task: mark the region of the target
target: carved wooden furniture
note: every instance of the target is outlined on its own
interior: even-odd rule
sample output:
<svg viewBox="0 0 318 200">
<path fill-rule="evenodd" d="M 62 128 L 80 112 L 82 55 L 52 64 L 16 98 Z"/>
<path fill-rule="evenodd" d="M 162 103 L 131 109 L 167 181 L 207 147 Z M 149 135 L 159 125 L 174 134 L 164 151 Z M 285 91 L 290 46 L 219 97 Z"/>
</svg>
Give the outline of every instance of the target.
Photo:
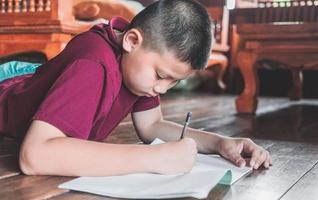
<svg viewBox="0 0 318 200">
<path fill-rule="evenodd" d="M 233 28 L 234 34 L 232 40 L 232 55 L 234 63 L 239 69 L 242 74 L 244 81 L 244 89 L 240 96 L 236 99 L 236 108 L 239 113 L 254 113 L 257 108 L 257 99 L 259 82 L 255 63 L 261 60 L 273 60 L 281 63 L 292 71 L 293 85 L 290 91 L 289 96 L 291 100 L 297 100 L 301 98 L 302 94 L 302 70 L 307 69 L 318 69 L 318 10 L 317 1 L 292 1 L 277 3 L 275 4 L 269 1 L 260 1 L 259 8 L 236 9 L 231 12 L 231 23 L 235 24 Z"/>
<path fill-rule="evenodd" d="M 59 53 L 70 39 L 76 34 L 89 28 L 90 26 L 85 23 L 81 23 L 75 20 L 72 13 L 73 1 L 53 0 L 1 0 L 0 7 L 0 57 L 17 53 L 32 51 L 41 52 L 49 59 L 53 57 Z"/>
</svg>

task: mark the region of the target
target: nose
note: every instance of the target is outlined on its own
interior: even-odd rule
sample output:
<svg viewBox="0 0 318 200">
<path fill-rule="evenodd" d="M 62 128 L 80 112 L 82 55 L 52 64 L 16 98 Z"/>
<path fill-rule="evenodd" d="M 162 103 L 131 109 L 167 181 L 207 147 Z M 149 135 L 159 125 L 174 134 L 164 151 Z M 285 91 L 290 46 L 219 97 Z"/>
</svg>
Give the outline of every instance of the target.
<svg viewBox="0 0 318 200">
<path fill-rule="evenodd" d="M 153 89 L 155 93 L 164 94 L 167 92 L 168 88 L 168 86 L 166 86 L 163 84 L 159 84 L 155 85 Z"/>
</svg>

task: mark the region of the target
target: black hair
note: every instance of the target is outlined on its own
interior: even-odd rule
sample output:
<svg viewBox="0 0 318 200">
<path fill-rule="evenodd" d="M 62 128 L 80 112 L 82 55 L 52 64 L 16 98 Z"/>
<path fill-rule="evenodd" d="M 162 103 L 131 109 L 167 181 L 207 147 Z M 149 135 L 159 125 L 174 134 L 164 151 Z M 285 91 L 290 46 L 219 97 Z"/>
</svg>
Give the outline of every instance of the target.
<svg viewBox="0 0 318 200">
<path fill-rule="evenodd" d="M 160 0 L 147 7 L 137 15 L 133 19 L 127 29 L 127 30 L 135 28 L 142 32 L 144 40 L 143 47 L 160 52 L 164 50 L 172 50 L 176 57 L 178 59 L 182 62 L 189 63 L 193 69 L 203 69 L 206 65 L 210 54 L 212 41 L 212 23 L 208 13 L 203 5 L 194 0 Z"/>
</svg>

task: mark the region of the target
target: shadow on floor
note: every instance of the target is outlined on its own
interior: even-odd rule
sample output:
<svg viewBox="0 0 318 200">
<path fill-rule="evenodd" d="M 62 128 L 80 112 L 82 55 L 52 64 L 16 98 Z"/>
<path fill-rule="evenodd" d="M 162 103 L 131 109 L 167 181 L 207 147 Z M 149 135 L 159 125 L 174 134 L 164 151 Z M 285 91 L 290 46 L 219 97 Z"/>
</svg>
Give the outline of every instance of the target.
<svg viewBox="0 0 318 200">
<path fill-rule="evenodd" d="M 223 133 L 227 135 L 249 137 L 253 138 L 281 140 L 313 143 L 318 144 L 318 105 L 292 105 L 285 108 L 279 109 L 275 111 L 264 114 L 254 116 L 250 115 L 236 115 L 234 122 L 214 129 L 215 132 L 219 132 Z"/>
</svg>

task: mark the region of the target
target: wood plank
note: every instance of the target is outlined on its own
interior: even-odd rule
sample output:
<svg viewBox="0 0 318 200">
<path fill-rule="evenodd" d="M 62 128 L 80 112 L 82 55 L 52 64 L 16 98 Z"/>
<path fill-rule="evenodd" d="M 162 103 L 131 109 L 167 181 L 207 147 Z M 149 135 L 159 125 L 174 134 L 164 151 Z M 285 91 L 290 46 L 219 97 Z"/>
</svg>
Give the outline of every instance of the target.
<svg viewBox="0 0 318 200">
<path fill-rule="evenodd" d="M 281 199 L 282 200 L 316 200 L 318 196 L 318 180 L 317 182 L 318 176 L 318 166 L 316 162 L 316 165 L 306 174 L 290 189 Z"/>
<path fill-rule="evenodd" d="M 253 199 L 257 196 L 260 199 L 276 199 L 282 196 L 287 191 L 315 165 L 318 159 L 318 147 L 314 144 L 310 145 L 305 143 L 278 141 L 269 140 L 270 137 L 275 136 L 276 132 L 270 133 L 269 139 L 255 139 L 256 143 L 260 144 L 266 148 L 272 153 L 274 165 L 270 170 L 256 170 L 249 176 L 230 187 L 219 185 L 210 192 L 208 199 L 234 199 Z M 291 117 L 279 122 L 283 130 L 280 139 L 283 139 L 284 135 L 288 138 L 288 134 L 290 123 L 289 119 L 299 115 L 302 115 L 302 119 L 306 118 L 308 113 L 300 114 L 299 109 L 294 107 L 290 108 L 287 106 L 285 110 L 278 111 L 284 114 L 275 114 L 275 112 L 269 113 L 273 117 L 269 117 L 265 114 L 257 117 L 245 116 L 235 116 L 233 122 L 223 127 L 228 129 L 228 131 L 239 136 L 244 135 L 245 130 L 250 130 L 246 136 L 262 138 L 260 134 L 255 134 L 253 131 L 264 129 L 263 131 L 269 130 L 271 126 L 269 122 L 271 120 L 272 124 L 282 117 L 295 112 Z M 73 196 L 77 198 L 90 199 L 110 199 L 103 197 L 74 192 L 62 195 L 57 199 L 68 199 Z M 302 120 L 303 124 L 303 130 L 305 131 L 313 127 L 313 122 L 312 124 L 310 115 L 307 120 Z M 201 121 L 202 128 L 205 128 L 208 123 L 209 119 L 205 119 Z M 132 129 L 129 127 L 125 130 L 120 130 L 122 135 L 127 134 L 127 131 Z M 255 126 L 251 126 L 255 120 L 258 120 Z M 275 111 L 275 106 L 271 109 Z M 196 125 L 200 128 L 200 123 Z M 192 198 L 184 198 L 188 200 Z"/>
<path fill-rule="evenodd" d="M 241 24 L 237 26 L 237 30 L 240 35 L 241 33 L 245 40 L 246 39 L 256 39 L 260 40 L 277 39 L 287 40 L 285 39 L 317 38 L 318 36 L 318 27 L 317 23 L 289 24 L 282 24 L 278 25 L 272 24 L 268 23 L 270 24 Z M 289 33 L 294 33 L 292 34 Z"/>
<path fill-rule="evenodd" d="M 162 111 L 165 119 L 181 124 L 185 121 L 185 114 L 189 111 L 193 111 L 192 123 L 191 121 L 190 127 L 219 133 L 223 135 L 231 136 L 240 133 L 244 130 L 248 129 L 248 123 L 242 123 L 247 116 L 237 116 L 236 114 L 233 96 L 207 96 L 203 95 L 202 99 L 207 98 L 211 103 L 207 103 L 205 100 L 201 102 L 196 96 L 201 96 L 192 92 L 195 98 L 188 97 L 198 106 L 193 108 L 190 106 L 188 107 L 184 104 L 178 105 L 178 101 L 184 98 L 182 95 L 174 101 L 170 100 L 175 98 L 173 95 L 164 98 L 168 98 L 162 101 Z M 122 123 L 114 129 L 112 134 L 106 139 L 107 142 L 116 143 L 134 143 L 139 142 L 139 140 L 134 129 L 131 121 Z M 293 103 L 284 98 L 264 98 L 260 98 L 260 105 L 257 113 L 260 114 L 269 112 L 279 108 L 283 108 L 293 104 Z M 227 125 L 233 123 L 238 123 L 235 132 L 233 132 L 232 128 L 228 128 Z M 127 132 L 128 130 L 133 136 L 128 137 Z M 176 107 L 181 107 L 176 110 L 172 110 Z M 192 101 L 184 101 L 188 103 Z M 242 130 L 239 133 L 238 130 Z"/>
<path fill-rule="evenodd" d="M 259 144 L 265 147 L 267 146 L 268 150 L 272 152 L 274 164 L 270 170 L 256 170 L 249 176 L 239 181 L 231 187 L 221 185 L 217 185 L 209 194 L 208 200 L 223 199 L 231 199 L 235 196 L 235 199 L 254 199 L 256 195 L 260 199 L 276 199 L 281 196 L 296 182 L 313 166 L 318 158 L 318 148 L 314 145 L 307 147 L 307 144 L 302 143 L 300 144 L 292 142 L 278 142 L 267 140 L 256 140 Z M 72 192 L 53 198 L 58 200 L 67 199 L 116 199 L 118 198 L 102 197 L 84 193 Z M 181 198 L 187 200 L 194 199 L 192 198 Z M 262 197 L 258 195 L 262 193 Z"/>
<path fill-rule="evenodd" d="M 244 134 L 241 136 L 250 137 L 256 137 L 255 134 L 259 137 L 282 139 L 293 136 L 285 132 L 290 132 L 290 126 L 279 126 L 280 123 L 289 123 L 301 112 L 298 111 L 297 105 L 314 106 L 318 104 L 313 101 L 308 100 L 296 102 L 291 102 L 286 99 L 278 98 L 260 98 L 260 107 L 256 116 L 252 115 L 235 115 L 234 104 L 230 102 L 233 101 L 232 97 L 222 99 L 212 97 L 209 101 L 216 101 L 215 106 L 208 109 L 202 103 L 204 109 L 193 110 L 193 117 L 190 126 L 191 127 L 214 132 L 221 133 L 219 134 L 230 136 Z M 115 129 L 106 141 L 114 143 L 137 143 L 139 140 L 133 127 L 132 123 L 124 123 Z M 184 116 L 187 110 L 185 108 L 184 112 L 179 110 L 178 115 L 165 117 L 165 119 L 173 121 L 182 124 L 184 119 Z M 305 110 L 304 116 L 305 116 L 312 111 L 311 108 Z M 275 111 L 277 109 L 277 113 L 284 112 L 281 114 L 272 114 L 271 111 Z M 295 112 L 291 117 L 287 118 L 284 116 L 289 114 Z M 130 132 L 135 136 L 128 136 L 126 132 Z M 279 122 L 276 126 L 272 121 Z M 305 125 L 301 128 L 306 131 Z M 296 135 L 297 128 L 293 131 Z M 293 112 L 292 106 L 296 106 Z M 297 119 L 302 118 L 300 115 Z M 163 109 L 167 106 L 163 105 Z"/>
<path fill-rule="evenodd" d="M 8 155 L 10 156 L 6 156 L 0 157 L 0 179 L 2 179 L 17 175 L 21 174 L 20 173 L 18 161 L 18 156 L 14 156 Z"/>
<path fill-rule="evenodd" d="M 223 192 L 222 196 L 218 196 L 220 192 L 216 194 L 212 192 L 209 199 L 233 199 L 237 200 L 254 199 L 256 198 L 260 200 L 278 199 L 296 183 L 308 171 L 317 163 L 318 157 L 318 145 L 309 145 L 304 143 L 284 142 L 275 142 L 268 150 L 271 152 L 273 160 L 273 166 L 268 170 L 254 170 L 253 173 L 236 183 L 229 188 L 222 188 L 227 192 Z"/>
<path fill-rule="evenodd" d="M 229 192 L 222 196 L 222 199 L 231 199 L 234 195 L 236 199 L 252 199 L 256 196 L 260 199 L 278 199 L 291 189 L 290 188 L 300 180 L 300 188 L 296 189 L 299 195 L 307 181 L 309 185 L 308 190 L 309 196 L 316 197 L 314 194 L 317 189 L 317 183 L 313 184 L 309 181 L 303 180 L 303 176 L 309 171 L 309 175 L 312 167 L 317 165 L 318 159 L 318 145 L 316 132 L 318 125 L 316 121 L 318 114 L 318 106 L 310 105 L 295 105 L 273 112 L 258 116 L 244 115 L 237 119 L 234 123 L 224 126 L 223 129 L 232 132 L 237 132 L 237 136 L 244 136 L 258 138 L 268 138 L 266 139 L 254 139 L 255 142 L 263 146 L 265 141 L 272 142 L 268 139 L 277 139 L 268 149 L 271 153 L 273 159 L 274 165 L 270 170 L 260 170 L 254 171 L 251 175 L 232 186 Z M 282 140 L 297 141 L 295 142 L 286 142 Z M 306 174 L 305 178 L 310 176 Z M 221 198 L 219 195 L 216 199 Z M 296 197 L 294 199 L 302 199 Z"/>
<path fill-rule="evenodd" d="M 256 170 L 254 173 L 230 187 L 219 185 L 211 191 L 208 199 L 254 199 L 262 194 L 269 199 L 279 197 L 286 193 L 300 178 L 315 165 L 315 159 L 317 162 L 318 149 L 316 143 L 307 144 L 308 141 L 315 136 L 312 130 L 316 130 L 315 116 L 316 108 L 306 107 L 300 110 L 299 107 L 292 107 L 299 104 L 280 98 L 261 98 L 260 103 L 259 115 L 254 116 L 242 115 L 235 115 L 234 104 L 233 102 L 234 98 L 230 96 L 216 97 L 210 95 L 205 97 L 200 100 L 200 95 L 191 97 L 191 95 L 184 97 L 180 94 L 179 97 L 168 97 L 162 100 L 162 106 L 165 115 L 171 120 L 177 122 L 183 122 L 187 110 L 192 107 L 194 108 L 195 117 L 191 126 L 202 129 L 219 131 L 223 132 L 222 134 L 253 137 L 257 143 L 268 149 L 272 152 L 274 162 L 274 166 L 269 170 Z M 58 185 L 71 179 L 70 177 L 38 176 L 30 176 L 16 175 L 16 176 L 0 179 L 0 196 L 10 199 L 40 199 L 53 197 L 51 199 L 115 199 L 100 196 L 57 189 Z M 113 131 L 111 142 L 118 143 L 135 143 L 139 141 L 134 131 L 132 124 L 122 124 Z M 5 177 L 6 174 L 13 175 L 18 172 L 17 168 L 17 158 L 11 157 L 6 154 L 0 158 L 1 165 L 0 166 L 0 176 Z M 300 126 L 295 126 L 295 134 L 297 131 L 297 127 L 302 127 L 299 129 L 303 134 L 307 133 L 307 139 L 302 142 L 291 142 L 279 141 L 285 138 L 291 141 L 298 141 L 297 137 L 290 134 L 291 130 L 290 125 L 300 120 Z M 184 98 L 183 103 L 179 105 L 176 99 L 180 100 Z M 278 109 L 282 109 L 277 113 L 273 112 Z M 0 140 L 0 152 L 2 146 Z M 11 143 L 6 146 L 12 147 Z M 313 106 L 310 102 L 309 100 L 309 106 Z M 194 198 L 183 198 L 189 200 Z M 295 117 L 294 121 L 289 121 Z M 273 140 L 271 138 L 277 139 L 278 141 Z M 270 135 L 267 138 L 266 133 Z"/>
<path fill-rule="evenodd" d="M 70 192 L 50 198 L 50 200 L 118 200 L 118 198 L 104 197 L 106 196 L 95 195 L 86 193 L 70 191 Z"/>
<path fill-rule="evenodd" d="M 318 125 L 316 120 L 318 117 L 318 105 L 315 103 L 310 104 L 310 103 L 301 102 L 296 104 L 292 104 L 286 107 L 277 108 L 276 111 L 271 112 L 267 112 L 256 116 L 252 115 L 238 115 L 234 117 L 232 123 L 226 124 L 212 129 L 213 131 L 221 133 L 225 135 L 231 135 L 242 136 L 246 137 L 267 139 L 276 140 L 294 141 L 303 142 L 314 144 L 318 144 L 318 136 L 316 132 Z"/>
<path fill-rule="evenodd" d="M 58 185 L 73 178 L 68 177 L 50 176 L 30 176 L 21 175 L 2 179 L 0 181 L 0 197 L 3 199 L 46 199 L 64 193 L 69 191 L 67 190 L 57 188 Z"/>
<path fill-rule="evenodd" d="M 275 199 L 281 196 L 313 166 L 318 159 L 318 151 L 316 145 L 309 145 L 305 143 L 282 142 L 278 141 L 264 140 L 256 139 L 255 141 L 272 152 L 274 162 L 274 166 L 269 170 L 260 170 L 254 171 L 254 173 L 245 179 L 243 179 L 241 184 L 238 183 L 231 187 L 230 191 L 237 190 L 239 194 L 243 193 L 242 198 L 240 199 L 251 198 L 260 193 L 264 193 L 264 188 L 271 188 L 270 185 L 280 186 L 279 188 L 265 193 L 264 199 L 269 198 Z M 283 121 L 278 123 L 282 129 L 290 126 L 290 118 L 294 118 L 296 116 L 302 116 L 299 112 L 299 107 L 288 107 L 279 111 L 259 116 L 260 121 L 263 121 L 263 118 L 270 120 L 273 125 L 273 122 L 281 118 Z M 242 124 L 246 124 L 246 120 L 255 120 L 255 117 L 247 116 L 238 116 L 241 123 L 236 123 L 228 125 L 228 129 L 235 133 L 241 132 L 244 127 Z M 222 194 L 222 198 L 229 198 L 228 188 L 224 186 L 218 186 L 217 189 L 213 189 L 210 194 L 209 199 L 220 199 Z M 266 127 L 271 127 L 269 122 L 264 124 L 261 126 L 255 126 L 256 130 L 262 130 L 266 131 Z M 310 111 L 311 116 L 314 115 L 313 108 L 306 107 L 305 110 Z M 302 121 L 306 124 L 311 124 L 307 121 L 313 121 L 310 116 L 308 120 Z M 286 135 L 288 135 L 288 131 L 281 131 Z M 305 119 L 308 113 L 304 112 Z M 252 185 L 257 185 L 253 187 L 249 187 Z M 290 114 L 294 112 L 294 116 Z M 288 175 L 292 173 L 292 176 Z"/>
<path fill-rule="evenodd" d="M 220 101 L 221 96 L 216 96 L 216 97 L 212 99 L 210 95 L 205 95 L 193 93 L 191 93 L 192 98 L 188 98 L 183 95 L 175 96 L 175 94 L 171 95 L 168 94 L 161 97 L 161 107 L 163 115 L 168 119 L 169 118 L 181 115 L 185 115 L 188 111 L 196 111 L 198 112 L 202 110 L 208 110 L 205 108 L 207 107 L 211 107 L 212 108 L 221 106 L 219 104 L 225 101 L 229 103 L 223 105 L 232 105 L 233 103 L 233 97 L 223 97 L 223 101 Z M 123 121 L 124 123 L 127 122 L 131 122 L 131 118 L 129 114 Z M 206 107 L 205 107 L 201 105 L 205 105 Z M 203 112 L 201 115 L 202 116 Z"/>
</svg>

